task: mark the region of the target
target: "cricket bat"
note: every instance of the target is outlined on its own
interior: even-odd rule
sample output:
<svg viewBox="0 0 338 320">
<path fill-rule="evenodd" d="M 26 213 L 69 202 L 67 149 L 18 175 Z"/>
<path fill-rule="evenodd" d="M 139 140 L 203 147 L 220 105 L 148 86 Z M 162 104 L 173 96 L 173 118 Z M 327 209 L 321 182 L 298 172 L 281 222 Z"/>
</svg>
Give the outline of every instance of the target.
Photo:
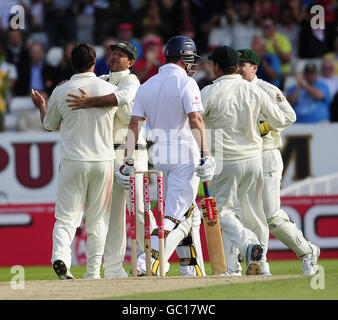
<svg viewBox="0 0 338 320">
<path fill-rule="evenodd" d="M 226 261 L 224 253 L 224 250 L 218 213 L 216 199 L 210 196 L 209 182 L 204 182 L 203 185 L 205 197 L 201 201 L 202 210 L 203 214 L 203 219 L 208 250 L 209 258 L 211 265 L 212 274 L 217 275 L 221 274 L 226 272 Z"/>
</svg>

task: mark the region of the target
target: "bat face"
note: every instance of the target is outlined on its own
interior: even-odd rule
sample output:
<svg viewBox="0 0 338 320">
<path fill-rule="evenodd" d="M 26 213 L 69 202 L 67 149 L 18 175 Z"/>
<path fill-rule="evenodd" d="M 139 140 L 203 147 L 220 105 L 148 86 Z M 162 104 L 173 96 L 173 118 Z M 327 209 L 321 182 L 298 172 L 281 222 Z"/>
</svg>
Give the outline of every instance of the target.
<svg viewBox="0 0 338 320">
<path fill-rule="evenodd" d="M 216 224 L 216 216 L 218 213 L 217 209 L 216 202 L 215 198 L 208 197 L 210 198 L 206 198 L 202 199 L 201 204 L 202 206 L 203 216 L 209 220 L 208 223 L 211 226 L 215 224 Z"/>
</svg>

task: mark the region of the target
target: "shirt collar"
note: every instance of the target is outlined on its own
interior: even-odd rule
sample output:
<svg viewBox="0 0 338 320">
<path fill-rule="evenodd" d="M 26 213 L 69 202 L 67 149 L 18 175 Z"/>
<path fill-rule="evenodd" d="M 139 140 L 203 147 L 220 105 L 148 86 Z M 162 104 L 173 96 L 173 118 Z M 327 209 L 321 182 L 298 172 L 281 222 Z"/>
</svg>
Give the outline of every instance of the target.
<svg viewBox="0 0 338 320">
<path fill-rule="evenodd" d="M 82 73 L 75 74 L 70 78 L 72 79 L 76 79 L 88 77 L 96 77 L 95 73 L 91 72 L 86 72 Z"/>
<path fill-rule="evenodd" d="M 159 68 L 159 72 L 161 73 L 171 71 L 182 73 L 182 74 L 187 76 L 187 74 L 185 70 L 176 64 L 172 63 L 167 63 Z"/>
<path fill-rule="evenodd" d="M 256 84 L 257 84 L 258 80 L 257 76 L 255 75 L 254 79 L 250 82 Z"/>
<path fill-rule="evenodd" d="M 109 79 L 112 84 L 117 85 L 121 79 L 123 77 L 129 74 L 130 74 L 130 70 L 128 69 L 125 70 L 117 72 L 109 72 Z"/>
<path fill-rule="evenodd" d="M 242 78 L 241 75 L 237 74 L 232 74 L 234 75 L 224 75 L 214 80 L 213 83 L 215 83 L 219 81 L 225 80 L 229 80 L 234 79 Z"/>
</svg>

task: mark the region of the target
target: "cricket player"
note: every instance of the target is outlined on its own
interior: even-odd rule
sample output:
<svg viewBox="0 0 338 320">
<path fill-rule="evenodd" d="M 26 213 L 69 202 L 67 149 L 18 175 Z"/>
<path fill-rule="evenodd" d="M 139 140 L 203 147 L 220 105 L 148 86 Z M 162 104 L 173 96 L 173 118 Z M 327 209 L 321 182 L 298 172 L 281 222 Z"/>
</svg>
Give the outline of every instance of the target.
<svg viewBox="0 0 338 320">
<path fill-rule="evenodd" d="M 251 49 L 238 49 L 239 61 L 239 72 L 245 80 L 257 85 L 273 99 L 283 113 L 286 119 L 285 126 L 278 129 L 270 127 L 270 132 L 263 136 L 263 152 L 262 156 L 263 162 L 263 172 L 264 184 L 262 197 L 264 211 L 270 231 L 273 235 L 293 251 L 297 256 L 303 260 L 302 266 L 304 275 L 314 275 L 318 269 L 318 265 L 317 260 L 321 250 L 316 246 L 305 239 L 302 233 L 293 222 L 291 222 L 287 214 L 280 206 L 280 190 L 283 167 L 282 157 L 279 149 L 282 147 L 281 130 L 292 124 L 296 121 L 296 115 L 292 107 L 277 87 L 267 82 L 257 78 L 256 74 L 260 62 L 257 52 Z M 260 266 L 262 274 L 271 275 L 268 263 L 261 262 Z M 229 265 L 236 263 L 237 257 L 226 252 L 227 261 Z"/>
<path fill-rule="evenodd" d="M 215 169 L 215 161 L 208 153 L 203 120 L 200 113 L 203 109 L 200 98 L 200 92 L 195 80 L 188 76 L 192 74 L 196 53 L 196 46 L 192 39 L 184 36 L 175 36 L 168 40 L 164 52 L 166 59 L 166 64 L 159 69 L 159 73 L 140 86 L 135 98 L 127 139 L 127 152 L 124 164 L 117 169 L 115 174 L 122 185 L 129 188 L 129 173 L 135 170 L 132 155 L 141 128 L 146 118 L 154 141 L 153 156 L 154 169 L 163 171 L 165 206 L 165 212 L 164 227 L 166 235 L 165 250 L 166 272 L 169 268 L 168 260 L 177 246 L 189 233 L 193 224 L 192 219 L 193 206 L 197 193 L 200 177 L 207 180 L 211 178 Z M 158 274 L 159 265 L 158 254 L 158 239 L 156 229 L 152 234 L 151 240 L 152 246 L 152 271 L 154 275 Z M 141 254 L 138 258 L 137 268 L 139 274 L 146 274 L 145 261 L 145 255 Z M 195 268 L 200 269 L 203 262 L 202 257 L 197 254 Z M 199 165 L 201 151 L 203 156 L 203 165 Z M 194 246 L 200 245 L 192 239 Z"/>
<path fill-rule="evenodd" d="M 115 166 L 122 165 L 125 154 L 125 142 L 133 104 L 136 93 L 140 85 L 138 78 L 133 74 L 130 71 L 137 58 L 137 48 L 132 44 L 126 41 L 122 41 L 118 43 L 110 46 L 111 50 L 111 55 L 109 63 L 110 70 L 109 74 L 100 76 L 100 78 L 117 86 L 117 90 L 105 96 L 97 97 L 89 97 L 85 91 L 82 91 L 83 96 L 79 95 L 70 94 L 68 100 L 69 106 L 75 110 L 84 108 L 103 107 L 106 105 L 116 106 L 117 108 L 114 119 L 114 147 L 116 155 Z M 126 251 L 126 199 L 129 207 L 129 191 L 123 189 L 118 183 L 114 183 L 112 195 L 112 209 L 107 236 L 104 254 L 104 261 L 103 266 L 105 278 L 124 278 L 129 277 L 123 267 L 123 262 Z M 137 175 L 136 188 L 137 240 L 140 248 L 144 249 L 144 219 L 143 196 L 143 176 Z M 142 129 L 133 156 L 136 170 L 144 171 L 148 170 L 148 157 L 146 140 Z M 152 231 L 155 227 L 157 223 L 150 212 L 150 225 Z"/>
<path fill-rule="evenodd" d="M 79 44 L 72 50 L 71 61 L 76 73 L 69 81 L 55 88 L 49 99 L 47 109 L 45 99 L 36 91 L 32 89 L 31 96 L 33 101 L 40 111 L 41 119 L 46 130 L 53 131 L 60 129 L 61 141 L 61 160 L 59 172 L 55 213 L 56 220 L 53 231 L 53 245 L 52 262 L 54 270 L 60 279 L 73 279 L 71 272 L 71 246 L 76 230 L 81 224 L 85 204 L 86 206 L 87 260 L 87 268 L 84 278 L 100 279 L 100 269 L 105 243 L 111 209 L 111 194 L 113 185 L 115 152 L 112 147 L 113 139 L 113 120 L 117 107 L 108 107 L 74 111 L 69 108 L 66 99 L 68 94 L 78 92 L 81 87 L 91 95 L 104 95 L 116 91 L 116 86 L 106 81 L 100 79 L 93 73 L 96 60 L 95 48 L 87 44 Z"/>
<path fill-rule="evenodd" d="M 263 209 L 262 198 L 263 183 L 262 168 L 262 139 L 259 132 L 259 121 L 260 113 L 263 113 L 270 123 L 277 128 L 285 124 L 285 118 L 283 113 L 271 99 L 259 88 L 246 81 L 238 74 L 238 54 L 233 48 L 226 46 L 218 46 L 208 58 L 215 63 L 213 67 L 216 78 L 212 84 L 202 89 L 201 96 L 204 109 L 204 119 L 207 128 L 211 129 L 210 145 L 212 155 L 216 158 L 217 172 L 210 183 L 211 193 L 216 199 L 219 211 L 222 234 L 224 242 L 229 239 L 235 247 L 239 248 L 241 254 L 246 260 L 246 274 L 260 274 L 259 263 L 266 254 L 268 245 L 268 228 Z M 238 197 L 243 212 L 242 217 L 243 225 L 236 217 L 235 202 Z"/>
</svg>

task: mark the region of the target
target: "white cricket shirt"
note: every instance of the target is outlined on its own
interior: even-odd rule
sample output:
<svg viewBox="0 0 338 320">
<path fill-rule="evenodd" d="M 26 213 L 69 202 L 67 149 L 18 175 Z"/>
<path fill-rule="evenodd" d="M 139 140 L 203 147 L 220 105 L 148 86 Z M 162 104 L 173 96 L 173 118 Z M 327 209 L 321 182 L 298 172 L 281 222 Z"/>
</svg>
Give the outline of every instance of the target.
<svg viewBox="0 0 338 320">
<path fill-rule="evenodd" d="M 130 123 L 132 109 L 136 93 L 140 85 L 140 83 L 136 75 L 130 73 L 129 69 L 117 72 L 112 72 L 110 71 L 108 75 L 103 75 L 98 78 L 108 81 L 112 84 L 117 86 L 116 90 L 114 93 L 116 98 L 118 102 L 118 108 L 114 118 L 114 144 L 124 144 L 127 136 L 129 121 Z M 146 145 L 146 141 L 145 139 L 144 132 L 143 129 L 139 136 L 138 144 Z"/>
<path fill-rule="evenodd" d="M 267 135 L 263 136 L 263 150 L 271 150 L 282 147 L 281 131 L 296 121 L 296 114 L 294 110 L 284 96 L 280 89 L 273 85 L 261 79 L 258 79 L 256 75 L 252 82 L 260 87 L 263 91 L 269 95 L 272 100 L 274 100 L 283 113 L 285 117 L 285 124 L 282 128 L 276 129 L 270 126 L 270 131 Z"/>
<path fill-rule="evenodd" d="M 283 113 L 272 99 L 257 86 L 245 80 L 238 74 L 234 75 L 224 75 L 213 81 L 211 85 L 204 87 L 201 92 L 201 96 L 204 109 L 204 119 L 207 128 L 212 129 L 207 134 L 210 149 L 212 154 L 219 160 L 238 160 L 257 156 L 261 155 L 262 149 L 262 139 L 259 132 L 259 117 L 261 112 L 266 118 L 272 127 L 279 128 L 285 124 L 285 118 Z"/>
<path fill-rule="evenodd" d="M 83 88 L 90 96 L 100 96 L 113 93 L 117 87 L 108 82 L 97 78 L 95 74 L 91 72 L 87 72 L 73 75 L 69 81 L 55 88 L 50 97 L 47 105 L 48 110 L 43 123 L 46 129 L 52 131 L 57 130 L 60 124 L 61 146 L 61 158 L 69 160 L 80 161 L 107 161 L 115 158 L 113 135 L 113 120 L 117 107 L 92 108 L 75 110 L 70 109 L 66 101 L 68 93 L 80 94 L 79 88 Z"/>
<path fill-rule="evenodd" d="M 140 86 L 137 92 L 132 112 L 132 116 L 142 117 L 147 119 L 151 132 L 152 139 L 156 143 L 166 145 L 171 144 L 178 145 L 185 144 L 191 149 L 198 148 L 197 144 L 192 134 L 189 123 L 188 114 L 192 112 L 202 112 L 203 108 L 201 102 L 200 91 L 195 80 L 188 76 L 182 68 L 175 64 L 170 63 L 162 66 L 157 74 Z"/>
</svg>

